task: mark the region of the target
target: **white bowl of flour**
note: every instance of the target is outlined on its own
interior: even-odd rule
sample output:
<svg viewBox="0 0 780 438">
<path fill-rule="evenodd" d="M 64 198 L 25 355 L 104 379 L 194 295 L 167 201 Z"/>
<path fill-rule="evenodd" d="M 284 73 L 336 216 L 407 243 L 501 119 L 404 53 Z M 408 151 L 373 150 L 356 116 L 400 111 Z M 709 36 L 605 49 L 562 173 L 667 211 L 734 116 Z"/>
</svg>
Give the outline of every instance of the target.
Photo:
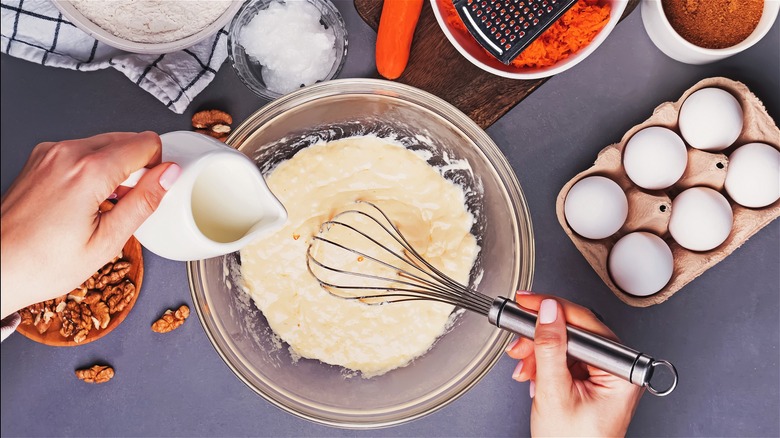
<svg viewBox="0 0 780 438">
<path fill-rule="evenodd" d="M 128 52 L 148 54 L 159 54 L 172 52 L 189 47 L 213 35 L 228 23 L 242 5 L 242 1 L 228 0 L 125 0 L 103 1 L 77 0 L 52 0 L 66 18 L 79 28 L 96 39 L 109 45 Z"/>
</svg>

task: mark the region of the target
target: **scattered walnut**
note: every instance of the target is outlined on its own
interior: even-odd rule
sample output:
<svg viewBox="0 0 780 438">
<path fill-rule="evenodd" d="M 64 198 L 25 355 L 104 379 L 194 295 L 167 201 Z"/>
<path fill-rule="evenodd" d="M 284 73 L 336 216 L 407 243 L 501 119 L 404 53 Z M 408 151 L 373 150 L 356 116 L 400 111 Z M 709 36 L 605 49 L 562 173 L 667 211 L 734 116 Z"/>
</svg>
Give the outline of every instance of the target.
<svg viewBox="0 0 780 438">
<path fill-rule="evenodd" d="M 85 382 L 98 384 L 107 382 L 114 377 L 114 371 L 111 366 L 95 365 L 86 369 L 76 370 L 75 373 L 76 377 Z"/>
<path fill-rule="evenodd" d="M 218 110 L 206 110 L 195 113 L 192 118 L 192 126 L 196 128 L 196 132 L 213 137 L 221 141 L 225 141 L 231 131 L 232 117 L 228 113 Z"/>
<path fill-rule="evenodd" d="M 167 333 L 181 326 L 188 317 L 190 312 L 188 306 L 182 304 L 175 312 L 169 309 L 164 313 L 162 317 L 153 323 L 152 327 L 152 331 L 159 333 Z"/>
</svg>

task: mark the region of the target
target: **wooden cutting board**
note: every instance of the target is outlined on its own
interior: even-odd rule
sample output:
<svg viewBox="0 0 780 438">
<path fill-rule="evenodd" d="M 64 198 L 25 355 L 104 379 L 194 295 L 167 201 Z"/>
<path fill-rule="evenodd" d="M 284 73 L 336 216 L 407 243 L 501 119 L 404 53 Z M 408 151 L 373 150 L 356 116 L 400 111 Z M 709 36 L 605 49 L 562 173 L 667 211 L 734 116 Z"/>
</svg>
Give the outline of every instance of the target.
<svg viewBox="0 0 780 438">
<path fill-rule="evenodd" d="M 425 0 L 414 37 L 408 65 L 403 75 L 397 81 L 425 90 L 444 99 L 461 110 L 483 128 L 487 128 L 546 81 L 548 79 L 526 80 L 509 79 L 490 74 L 473 65 L 452 46 L 438 25 L 429 1 Z M 357 12 L 370 27 L 377 30 L 383 4 L 382 0 L 354 0 Z M 630 0 L 623 15 L 623 19 L 636 8 L 640 0 Z"/>
</svg>

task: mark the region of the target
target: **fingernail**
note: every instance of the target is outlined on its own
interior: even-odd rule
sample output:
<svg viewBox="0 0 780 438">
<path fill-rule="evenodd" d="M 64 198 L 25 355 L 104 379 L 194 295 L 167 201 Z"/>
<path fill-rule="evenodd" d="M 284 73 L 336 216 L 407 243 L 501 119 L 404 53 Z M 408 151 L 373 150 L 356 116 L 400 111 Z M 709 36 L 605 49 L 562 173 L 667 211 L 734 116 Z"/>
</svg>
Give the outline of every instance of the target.
<svg viewBox="0 0 780 438">
<path fill-rule="evenodd" d="M 540 324 L 549 324 L 555 322 L 557 318 L 557 304 L 555 300 L 551 299 L 546 299 L 541 302 L 540 309 L 538 315 Z"/>
<path fill-rule="evenodd" d="M 530 382 L 529 389 L 529 394 L 530 398 L 534 398 L 535 394 L 535 383 L 532 379 Z"/>
<path fill-rule="evenodd" d="M 507 348 L 506 347 L 505 352 L 509 352 L 510 351 L 516 346 L 517 346 L 520 341 L 520 338 L 516 338 L 515 340 L 511 342 Z"/>
<path fill-rule="evenodd" d="M 518 363 L 515 368 L 512 375 L 512 379 L 518 381 L 519 377 L 523 367 L 523 360 L 519 360 Z"/>
<path fill-rule="evenodd" d="M 115 192 L 110 195 L 109 195 L 107 199 L 109 200 L 113 200 L 118 198 L 118 194 Z"/>
<path fill-rule="evenodd" d="M 159 183 L 167 192 L 171 187 L 179 177 L 181 173 L 181 167 L 174 163 L 167 168 L 159 178 Z"/>
<path fill-rule="evenodd" d="M 516 295 L 532 295 L 532 292 L 526 291 L 518 291 L 517 290 Z"/>
</svg>

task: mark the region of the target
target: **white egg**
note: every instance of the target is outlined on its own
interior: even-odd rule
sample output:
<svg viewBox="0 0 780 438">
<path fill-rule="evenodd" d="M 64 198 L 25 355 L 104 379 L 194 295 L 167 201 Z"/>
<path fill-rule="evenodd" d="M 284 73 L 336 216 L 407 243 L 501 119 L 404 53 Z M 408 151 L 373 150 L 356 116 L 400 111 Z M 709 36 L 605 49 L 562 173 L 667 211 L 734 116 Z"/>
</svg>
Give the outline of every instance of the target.
<svg viewBox="0 0 780 438">
<path fill-rule="evenodd" d="M 650 190 L 658 190 L 667 188 L 677 182 L 683 174 L 687 165 L 687 149 L 683 141 L 675 132 L 663 127 L 648 127 L 634 134 L 626 145 L 623 157 L 623 165 L 628 176 L 637 186 Z"/>
<path fill-rule="evenodd" d="M 618 231 L 625 221 L 628 213 L 628 204 L 625 194 L 618 184 L 607 178 L 599 176 L 593 176 L 584 178 L 573 185 L 567 194 L 564 205 L 564 211 L 568 224 L 577 234 L 590 239 L 600 239 L 608 237 Z"/>
<path fill-rule="evenodd" d="M 713 249 L 723 243 L 730 234 L 733 222 L 733 213 L 730 205 L 724 196 L 711 188 L 699 187 L 694 187 L 681 192 L 673 201 L 669 227 L 669 231 L 676 242 L 683 247 L 693 251 L 705 251 Z"/>
<path fill-rule="evenodd" d="M 678 122 L 680 131 L 684 139 L 692 147 L 707 151 L 718 151 L 729 147 L 738 137 L 742 130 L 743 124 L 743 110 L 735 97 L 726 91 L 718 88 L 704 88 L 693 93 L 685 100 L 680 110 Z"/>
<path fill-rule="evenodd" d="M 611 249 L 608 261 L 608 266 L 611 277 L 618 287 L 627 293 L 638 296 L 648 296 L 660 291 L 671 279 L 673 272 L 673 255 L 668 245 L 659 237 L 653 234 L 645 232 L 635 232 L 623 236 Z"/>
<path fill-rule="evenodd" d="M 766 144 L 760 143 L 751 143 L 742 146 L 735 150 L 729 157 L 729 164 L 725 184 L 725 188 L 730 197 L 740 205 L 751 208 L 759 208 L 772 204 L 780 198 L 780 151 Z"/>
</svg>

